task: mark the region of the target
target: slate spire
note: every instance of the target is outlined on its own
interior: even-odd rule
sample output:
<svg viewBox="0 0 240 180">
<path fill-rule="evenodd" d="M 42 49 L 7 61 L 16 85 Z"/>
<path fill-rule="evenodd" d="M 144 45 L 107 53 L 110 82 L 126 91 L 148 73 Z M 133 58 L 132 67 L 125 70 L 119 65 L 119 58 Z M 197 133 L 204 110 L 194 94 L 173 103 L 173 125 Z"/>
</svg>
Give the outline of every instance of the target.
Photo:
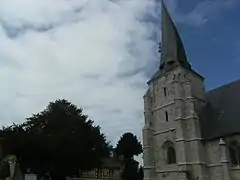
<svg viewBox="0 0 240 180">
<path fill-rule="evenodd" d="M 160 67 L 161 73 L 164 73 L 169 71 L 178 66 L 181 66 L 188 69 L 192 69 L 187 59 L 186 53 L 181 39 L 173 22 L 163 1 L 163 0 L 162 1 L 162 33 L 161 54 L 161 58 Z"/>
</svg>

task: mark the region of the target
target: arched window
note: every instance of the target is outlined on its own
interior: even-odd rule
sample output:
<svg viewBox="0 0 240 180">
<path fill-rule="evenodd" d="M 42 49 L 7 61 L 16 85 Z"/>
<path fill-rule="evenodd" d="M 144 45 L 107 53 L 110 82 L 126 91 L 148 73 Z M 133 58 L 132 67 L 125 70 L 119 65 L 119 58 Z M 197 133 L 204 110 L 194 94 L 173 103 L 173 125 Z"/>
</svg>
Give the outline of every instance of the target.
<svg viewBox="0 0 240 180">
<path fill-rule="evenodd" d="M 169 148 L 168 146 L 167 152 L 167 156 L 168 164 L 175 164 L 176 162 L 176 156 L 175 149 L 174 148 L 170 146 Z"/>
<path fill-rule="evenodd" d="M 229 150 L 229 151 L 231 163 L 233 167 L 240 166 L 240 145 L 237 141 L 233 141 L 230 143 Z"/>
</svg>

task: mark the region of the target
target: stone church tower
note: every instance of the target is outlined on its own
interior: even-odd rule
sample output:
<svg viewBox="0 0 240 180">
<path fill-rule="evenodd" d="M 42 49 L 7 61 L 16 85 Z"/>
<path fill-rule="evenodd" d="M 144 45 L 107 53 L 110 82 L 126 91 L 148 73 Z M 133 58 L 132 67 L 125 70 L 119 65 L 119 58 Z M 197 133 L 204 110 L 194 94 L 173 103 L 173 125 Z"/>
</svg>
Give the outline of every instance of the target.
<svg viewBox="0 0 240 180">
<path fill-rule="evenodd" d="M 162 8 L 162 51 L 161 62 L 159 70 L 149 82 L 149 88 L 144 97 L 145 107 L 144 105 L 146 122 L 143 131 L 145 175 L 145 180 L 160 179 L 185 180 L 189 177 L 188 170 L 190 169 L 198 179 L 208 179 L 205 172 L 206 170 L 202 163 L 203 161 L 202 153 L 203 149 L 200 142 L 201 138 L 198 113 L 201 107 L 201 105 L 205 103 L 205 92 L 203 82 L 203 77 L 196 73 L 191 67 L 187 59 L 186 54 L 181 39 L 168 13 L 166 8 L 163 3 Z"/>
<path fill-rule="evenodd" d="M 204 149 L 201 142 L 202 137 L 199 122 L 199 114 L 201 107 L 206 104 L 205 95 L 205 90 L 203 82 L 204 78 L 193 70 L 189 63 L 180 37 L 176 29 L 164 4 L 162 4 L 162 32 L 161 63 L 158 71 L 148 83 L 149 87 L 144 97 L 145 125 L 143 129 L 143 148 L 144 168 L 145 180 L 183 180 L 192 179 L 207 180 L 209 179 L 206 167 L 204 163 Z"/>
</svg>

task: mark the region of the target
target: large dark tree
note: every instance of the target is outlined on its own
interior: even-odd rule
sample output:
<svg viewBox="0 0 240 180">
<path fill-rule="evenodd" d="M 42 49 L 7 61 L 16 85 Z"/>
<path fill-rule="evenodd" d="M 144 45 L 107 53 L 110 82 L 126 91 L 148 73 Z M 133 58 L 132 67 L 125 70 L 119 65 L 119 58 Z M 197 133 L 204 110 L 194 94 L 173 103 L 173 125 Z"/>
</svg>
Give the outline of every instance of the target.
<svg viewBox="0 0 240 180">
<path fill-rule="evenodd" d="M 138 155 L 142 153 L 142 146 L 140 141 L 138 141 L 137 137 L 131 133 L 129 132 L 123 134 L 118 142 L 116 147 L 116 151 L 118 155 L 123 155 L 125 159 L 128 159 L 133 158 L 134 155 Z"/>
<path fill-rule="evenodd" d="M 125 165 L 124 170 L 121 175 L 122 179 L 127 180 L 139 180 L 140 175 L 139 172 L 138 164 L 139 164 L 138 162 L 132 159 L 129 159 L 125 160 Z"/>
<path fill-rule="evenodd" d="M 142 153 L 143 149 L 142 148 L 141 142 L 138 140 L 136 136 L 129 132 L 123 134 L 118 142 L 116 147 L 116 151 L 119 156 L 122 155 L 124 156 L 124 164 L 125 166 L 123 171 L 121 175 L 124 180 L 140 180 L 141 178 L 141 174 L 138 164 L 139 166 L 139 163 L 133 159 L 134 155 L 138 155 Z"/>
<path fill-rule="evenodd" d="M 109 151 L 109 145 L 106 141 L 105 136 L 100 131 L 100 126 L 93 126 L 93 121 L 89 120 L 87 116 L 83 114 L 83 111 L 71 103 L 63 99 L 64 100 L 57 100 L 54 102 L 50 102 L 45 110 L 26 119 L 28 120 L 22 124 L 1 129 L 1 134 L 4 138 L 3 145 L 6 153 L 16 154 L 20 161 L 21 168 L 25 170 L 30 167 L 35 172 L 40 175 L 49 172 L 53 175 L 53 179 L 61 180 L 67 175 L 73 175 L 77 173 L 79 169 L 90 169 L 101 165 L 100 159 L 108 155 Z"/>
<path fill-rule="evenodd" d="M 139 169 L 139 180 L 143 180 L 144 178 L 144 171 L 142 165 Z"/>
</svg>

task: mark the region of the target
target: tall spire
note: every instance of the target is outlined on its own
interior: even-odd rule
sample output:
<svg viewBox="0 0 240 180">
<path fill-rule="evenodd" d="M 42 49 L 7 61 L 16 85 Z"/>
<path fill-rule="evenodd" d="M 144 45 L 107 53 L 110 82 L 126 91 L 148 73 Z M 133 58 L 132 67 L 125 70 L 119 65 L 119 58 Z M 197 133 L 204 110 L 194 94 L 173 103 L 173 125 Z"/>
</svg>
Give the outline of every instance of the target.
<svg viewBox="0 0 240 180">
<path fill-rule="evenodd" d="M 184 47 L 181 39 L 173 22 L 163 1 L 163 0 L 162 1 L 162 33 L 161 56 L 160 69 L 162 73 L 164 73 L 176 67 L 177 66 L 181 66 L 188 69 L 192 69 L 187 59 Z"/>
</svg>

